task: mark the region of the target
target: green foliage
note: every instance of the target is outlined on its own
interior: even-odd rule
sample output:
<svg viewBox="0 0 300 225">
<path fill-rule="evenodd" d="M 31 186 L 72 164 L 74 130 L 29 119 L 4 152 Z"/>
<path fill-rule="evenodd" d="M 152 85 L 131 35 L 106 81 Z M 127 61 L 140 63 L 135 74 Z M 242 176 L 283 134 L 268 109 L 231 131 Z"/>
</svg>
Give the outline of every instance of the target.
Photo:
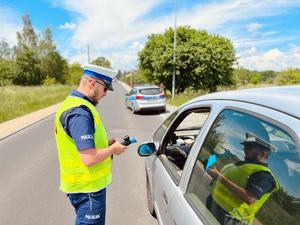
<svg viewBox="0 0 300 225">
<path fill-rule="evenodd" d="M 149 81 L 145 75 L 144 75 L 143 71 L 139 70 L 135 71 L 133 71 L 133 83 L 136 84 L 142 84 L 149 83 Z"/>
<path fill-rule="evenodd" d="M 35 52 L 29 49 L 23 49 L 25 50 L 21 53 L 23 54 L 18 54 L 16 58 L 16 75 L 13 81 L 14 84 L 19 85 L 40 85 L 42 82 L 44 78 L 41 73 L 39 63 L 40 62 Z"/>
<path fill-rule="evenodd" d="M 280 85 L 293 84 L 299 84 L 300 82 L 300 71 L 299 69 L 289 68 L 287 70 L 279 74 L 276 79 L 276 83 Z"/>
<path fill-rule="evenodd" d="M 47 28 L 43 31 L 43 36 L 41 40 L 40 41 L 38 51 L 39 49 L 40 64 L 41 72 L 43 76 L 47 75 L 48 77 L 60 82 L 61 83 L 65 83 L 66 76 L 68 72 L 68 66 L 67 62 L 60 54 L 56 49 L 56 47 L 52 39 L 52 34 L 51 29 Z"/>
<path fill-rule="evenodd" d="M 77 85 L 79 82 L 81 75 L 82 77 L 82 72 L 83 72 L 81 67 L 80 64 L 76 63 L 74 63 L 69 66 L 69 72 L 66 78 L 66 83 L 68 84 L 72 84 Z"/>
<path fill-rule="evenodd" d="M 255 84 L 259 84 L 263 83 L 268 84 L 275 84 L 275 79 L 278 74 L 278 72 L 273 71 L 269 70 L 263 71 L 251 71 L 251 70 L 240 67 L 239 67 L 235 69 L 233 73 L 237 84 L 240 85 Z"/>
<path fill-rule="evenodd" d="M 97 65 L 102 67 L 111 68 L 111 64 L 109 60 L 104 57 L 97 57 L 96 59 L 91 62 L 91 64 Z"/>
<path fill-rule="evenodd" d="M 262 79 L 260 74 L 258 73 L 254 74 L 253 73 L 250 77 L 250 80 L 249 78 L 250 83 L 254 84 L 258 84 L 262 82 L 261 81 Z"/>
<path fill-rule="evenodd" d="M 0 61 L 0 86 L 11 85 L 13 81 L 15 73 L 15 66 L 14 61 L 10 60 L 3 59 L 1 60 Z"/>
<path fill-rule="evenodd" d="M 43 80 L 43 85 L 48 86 L 55 85 L 53 84 L 58 84 L 58 83 L 55 78 L 49 76 L 45 76 L 47 77 Z"/>
<path fill-rule="evenodd" d="M 47 74 L 48 76 L 53 78 L 61 83 L 65 83 L 65 80 L 68 73 L 68 65 L 66 60 L 56 51 L 51 51 L 53 52 L 49 52 L 46 56 L 42 58 L 40 63 L 41 67 L 41 72 L 43 75 Z"/>
<path fill-rule="evenodd" d="M 189 27 L 178 27 L 177 32 L 176 65 L 176 92 L 183 92 L 187 87 L 191 87 L 196 90 L 203 89 L 211 91 L 215 91 L 219 85 L 232 85 L 234 81 L 232 76 L 233 72 L 233 64 L 235 60 L 233 46 L 229 40 L 219 36 L 214 35 L 210 35 L 205 31 L 196 30 Z M 153 34 L 149 36 L 144 49 L 139 54 L 140 68 L 144 73 L 147 78 L 157 84 L 163 83 L 169 91 L 172 86 L 172 76 L 174 63 L 173 60 L 173 40 L 174 30 L 170 28 L 163 34 Z"/>
<path fill-rule="evenodd" d="M 33 28 L 29 15 L 26 15 L 22 17 L 24 25 L 22 31 L 23 32 L 17 32 L 17 38 L 18 42 L 14 49 L 14 56 L 12 53 L 12 49 L 10 49 L 7 43 L 3 40 L 0 45 L 0 85 L 6 85 L 10 84 L 21 85 L 31 85 L 50 84 L 59 82 L 60 83 L 65 83 L 66 77 L 68 73 L 68 66 L 67 62 L 56 49 L 55 43 L 52 39 L 52 32 L 48 27 L 43 31 L 41 39 L 39 39 Z"/>
</svg>

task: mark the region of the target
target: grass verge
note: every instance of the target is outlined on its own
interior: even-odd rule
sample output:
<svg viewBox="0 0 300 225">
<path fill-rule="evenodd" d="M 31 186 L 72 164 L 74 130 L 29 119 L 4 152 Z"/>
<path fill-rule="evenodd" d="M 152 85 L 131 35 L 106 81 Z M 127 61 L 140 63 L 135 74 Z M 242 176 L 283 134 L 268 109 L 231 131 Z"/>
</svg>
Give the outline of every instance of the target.
<svg viewBox="0 0 300 225">
<path fill-rule="evenodd" d="M 70 92 L 75 86 L 53 85 L 54 86 L 32 86 L 28 87 L 14 86 L 8 86 L 0 87 L 0 97 L 1 101 L 0 116 L 0 123 L 4 122 L 9 120 L 29 113 L 52 105 L 61 102 Z"/>
</svg>

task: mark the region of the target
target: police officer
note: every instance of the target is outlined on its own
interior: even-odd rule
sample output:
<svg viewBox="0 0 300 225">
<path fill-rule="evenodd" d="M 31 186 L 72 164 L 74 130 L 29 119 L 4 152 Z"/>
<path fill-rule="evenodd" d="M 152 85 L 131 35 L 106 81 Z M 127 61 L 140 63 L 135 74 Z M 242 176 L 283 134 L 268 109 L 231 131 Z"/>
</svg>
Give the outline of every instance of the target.
<svg viewBox="0 0 300 225">
<path fill-rule="evenodd" d="M 226 165 L 220 172 L 215 168 L 211 168 L 207 171 L 213 178 L 211 189 L 211 194 L 207 199 L 206 205 L 212 213 L 221 224 L 252 224 L 256 213 L 273 192 L 279 188 L 278 183 L 274 175 L 273 175 L 266 162 L 272 148 L 270 144 L 255 136 L 247 133 L 245 142 L 240 143 L 244 145 L 245 161 L 242 161 Z"/>
<path fill-rule="evenodd" d="M 76 225 L 86 224 L 105 225 L 106 195 L 106 187 L 111 183 L 112 177 L 111 169 L 112 165 L 111 159 L 112 155 L 118 155 L 125 152 L 126 147 L 115 139 L 108 140 L 106 132 L 100 117 L 95 107 L 102 98 L 106 96 L 107 90 L 113 91 L 112 82 L 117 73 L 113 70 L 89 64 L 82 66 L 84 71 L 77 89 L 72 91 L 70 95 L 66 98 L 57 111 L 55 122 L 55 136 L 57 145 L 60 168 L 60 189 L 67 194 L 71 203 L 75 209 L 76 215 Z"/>
</svg>

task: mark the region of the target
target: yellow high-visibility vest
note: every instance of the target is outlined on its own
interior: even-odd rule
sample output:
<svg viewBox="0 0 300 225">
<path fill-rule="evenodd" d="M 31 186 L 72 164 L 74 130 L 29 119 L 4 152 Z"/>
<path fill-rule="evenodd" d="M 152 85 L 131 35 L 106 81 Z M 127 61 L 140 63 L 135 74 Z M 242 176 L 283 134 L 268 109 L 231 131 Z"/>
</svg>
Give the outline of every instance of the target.
<svg viewBox="0 0 300 225">
<path fill-rule="evenodd" d="M 85 166 L 82 162 L 73 139 L 66 133 L 59 120 L 62 113 L 71 108 L 82 105 L 88 107 L 93 114 L 95 131 L 94 136 L 95 148 L 99 151 L 108 146 L 108 141 L 106 131 L 103 125 L 100 117 L 94 106 L 89 102 L 80 97 L 68 96 L 59 108 L 56 114 L 55 123 L 55 136 L 57 145 L 58 155 L 60 166 L 60 188 L 63 192 L 70 193 L 82 193 L 95 192 L 104 188 L 111 183 L 112 178 L 111 167 L 112 167 L 111 156 L 99 163 L 90 167 Z"/>
<path fill-rule="evenodd" d="M 213 198 L 215 202 L 231 215 L 237 219 L 243 221 L 244 223 L 249 225 L 252 224 L 256 213 L 270 196 L 271 194 L 279 188 L 278 182 L 268 167 L 262 165 L 251 163 L 246 163 L 238 166 L 231 164 L 226 166 L 221 170 L 221 174 L 231 181 L 239 186 L 244 188 L 246 187 L 249 176 L 255 172 L 264 171 L 270 172 L 276 182 L 276 187 L 270 192 L 266 193 L 259 199 L 254 203 L 250 205 L 246 203 L 241 200 L 235 195 L 217 179 L 213 184 L 211 192 Z"/>
</svg>

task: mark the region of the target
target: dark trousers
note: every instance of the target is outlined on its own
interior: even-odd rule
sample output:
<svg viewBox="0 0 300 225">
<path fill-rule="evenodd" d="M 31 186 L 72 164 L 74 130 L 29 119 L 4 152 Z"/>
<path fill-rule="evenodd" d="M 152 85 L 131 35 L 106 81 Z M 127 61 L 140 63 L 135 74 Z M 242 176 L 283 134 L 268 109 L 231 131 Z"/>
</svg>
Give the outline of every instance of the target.
<svg viewBox="0 0 300 225">
<path fill-rule="evenodd" d="M 75 225 L 85 225 L 89 224 L 100 225 L 104 225 L 105 223 L 106 200 L 106 189 L 105 189 L 100 190 L 100 191 L 92 193 L 83 193 L 67 194 L 71 203 L 75 209 L 76 215 Z"/>
<path fill-rule="evenodd" d="M 206 200 L 206 206 L 214 216 L 219 222 L 222 225 L 245 225 L 245 223 L 235 218 L 228 213 L 216 203 L 213 199 L 211 195 L 209 195 Z"/>
</svg>

